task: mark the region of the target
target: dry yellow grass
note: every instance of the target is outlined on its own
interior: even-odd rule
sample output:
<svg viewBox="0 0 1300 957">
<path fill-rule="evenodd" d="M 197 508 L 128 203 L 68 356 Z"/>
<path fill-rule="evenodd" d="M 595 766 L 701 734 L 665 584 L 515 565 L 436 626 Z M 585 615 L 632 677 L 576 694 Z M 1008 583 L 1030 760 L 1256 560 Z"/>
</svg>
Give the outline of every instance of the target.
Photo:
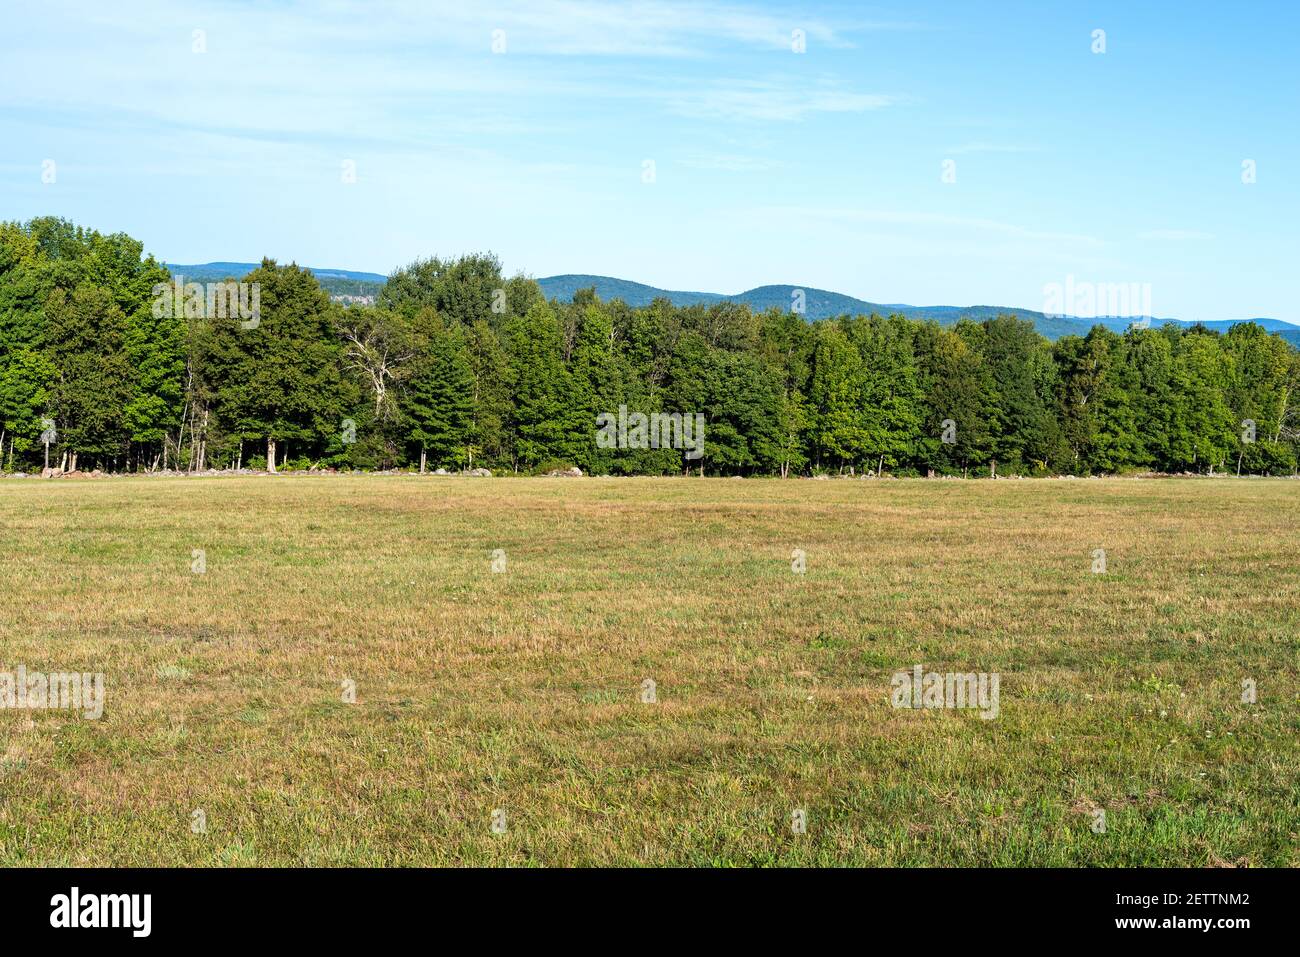
<svg viewBox="0 0 1300 957">
<path fill-rule="evenodd" d="M 0 483 L 0 668 L 104 672 L 108 706 L 98 722 L 56 711 L 0 711 L 0 864 L 766 864 L 1295 865 L 1300 862 L 1300 483 L 1285 480 L 833 481 L 263 476 Z M 891 708 L 890 674 L 920 664 L 930 671 L 998 672 L 1001 715 Z M 791 810 L 807 810 L 807 834 L 791 833 Z M 657 682 L 657 704 L 638 700 L 644 679 Z M 191 572 L 192 549 L 205 550 L 206 574 Z M 1240 701 L 1245 678 L 1257 682 L 1257 703 Z M 506 811 L 507 833 L 492 833 L 492 810 Z M 1106 833 L 1093 833 L 1092 809 L 1106 810 Z M 1106 550 L 1107 573 L 1091 573 L 1096 548 Z M 806 552 L 806 574 L 791 571 L 794 548 Z M 492 573 L 492 550 L 505 550 L 506 571 Z M 357 703 L 342 701 L 343 681 L 356 681 Z M 193 811 L 205 812 L 206 834 L 192 831 Z"/>
</svg>

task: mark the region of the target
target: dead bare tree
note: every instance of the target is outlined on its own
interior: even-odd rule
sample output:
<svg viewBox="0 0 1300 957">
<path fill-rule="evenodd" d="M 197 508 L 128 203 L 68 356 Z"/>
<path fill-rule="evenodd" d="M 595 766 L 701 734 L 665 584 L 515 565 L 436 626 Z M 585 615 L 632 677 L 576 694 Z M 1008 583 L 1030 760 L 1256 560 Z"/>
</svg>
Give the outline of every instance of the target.
<svg viewBox="0 0 1300 957">
<path fill-rule="evenodd" d="M 376 420 L 385 420 L 393 415 L 392 403 L 388 401 L 390 388 L 403 372 L 403 367 L 413 359 L 417 352 L 414 341 L 396 317 L 380 311 L 354 308 L 346 310 L 339 326 L 339 332 L 345 343 L 345 358 L 369 383 L 374 396 Z"/>
</svg>

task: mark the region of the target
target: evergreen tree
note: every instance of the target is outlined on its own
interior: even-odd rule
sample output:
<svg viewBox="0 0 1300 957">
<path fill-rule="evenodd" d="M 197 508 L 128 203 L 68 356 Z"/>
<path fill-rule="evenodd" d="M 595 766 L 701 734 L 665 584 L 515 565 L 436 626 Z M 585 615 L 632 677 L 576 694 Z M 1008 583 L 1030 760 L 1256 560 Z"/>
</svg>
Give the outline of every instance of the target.
<svg viewBox="0 0 1300 957">
<path fill-rule="evenodd" d="M 238 317 L 210 318 L 220 357 L 212 364 L 221 374 L 216 397 L 220 419 L 242 439 L 264 439 L 267 470 L 276 471 L 282 456 L 287 461 L 286 443 L 294 443 L 300 454 L 322 450 L 325 437 L 340 432 L 345 406 L 341 372 L 341 345 L 336 334 L 335 309 L 311 273 L 295 265 L 279 266 L 268 258 L 243 281 L 260 284 L 261 316 L 256 328 L 244 328 Z"/>
<path fill-rule="evenodd" d="M 419 448 L 419 470 L 425 473 L 428 457 L 431 453 L 435 463 L 458 465 L 468 461 L 468 443 L 473 425 L 474 379 L 463 329 L 459 327 L 440 327 L 431 330 L 422 354 L 405 385 L 402 405 L 408 440 Z"/>
<path fill-rule="evenodd" d="M 531 468 L 561 459 L 566 453 L 570 436 L 566 414 L 572 395 L 570 376 L 562 361 L 560 326 L 554 310 L 548 304 L 536 304 L 522 316 L 510 318 L 504 328 L 510 362 L 510 386 L 513 402 L 508 426 L 518 464 Z"/>
</svg>

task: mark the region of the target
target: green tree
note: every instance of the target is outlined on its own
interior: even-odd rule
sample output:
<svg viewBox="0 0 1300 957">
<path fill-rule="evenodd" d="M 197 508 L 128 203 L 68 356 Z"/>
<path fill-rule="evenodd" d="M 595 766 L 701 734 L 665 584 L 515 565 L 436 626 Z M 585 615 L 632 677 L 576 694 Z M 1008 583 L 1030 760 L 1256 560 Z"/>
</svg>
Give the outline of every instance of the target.
<svg viewBox="0 0 1300 957">
<path fill-rule="evenodd" d="M 264 439 L 267 470 L 276 472 L 281 455 L 288 456 L 280 443 L 299 442 L 300 451 L 321 450 L 328 437 L 341 431 L 345 396 L 341 379 L 341 346 L 336 333 L 336 310 L 311 273 L 295 265 L 281 266 L 267 258 L 244 281 L 260 285 L 261 317 L 256 328 L 245 328 L 238 318 L 211 317 L 216 353 L 210 367 L 220 376 L 216 392 L 219 416 L 240 439 Z"/>
<path fill-rule="evenodd" d="M 566 414 L 571 396 L 570 376 L 562 361 L 560 326 L 554 310 L 545 303 L 534 304 L 523 316 L 510 317 L 505 326 L 505 337 L 510 363 L 510 387 L 513 400 L 508 426 L 518 463 L 530 468 L 564 457 L 569 437 Z"/>
<path fill-rule="evenodd" d="M 833 460 L 842 467 L 861 460 L 868 438 L 864 425 L 861 406 L 862 388 L 862 357 L 836 321 L 818 323 L 813 355 L 809 400 L 811 408 L 811 429 L 815 463 L 819 468 L 825 460 Z"/>
<path fill-rule="evenodd" d="M 459 326 L 446 327 L 439 323 L 429 334 L 422 352 L 404 386 L 402 405 L 408 440 L 419 448 L 419 470 L 424 474 L 430 452 L 437 463 L 458 464 L 469 460 L 468 446 L 474 422 L 474 377 L 463 328 Z"/>
</svg>

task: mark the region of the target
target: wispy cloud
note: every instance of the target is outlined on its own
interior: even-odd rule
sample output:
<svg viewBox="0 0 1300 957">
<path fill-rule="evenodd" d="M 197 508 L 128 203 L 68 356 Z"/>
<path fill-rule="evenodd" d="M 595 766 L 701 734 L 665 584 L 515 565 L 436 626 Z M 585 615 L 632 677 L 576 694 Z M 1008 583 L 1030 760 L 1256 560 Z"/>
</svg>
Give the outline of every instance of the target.
<svg viewBox="0 0 1300 957">
<path fill-rule="evenodd" d="M 856 223 L 905 227 L 937 227 L 999 235 L 1014 239 L 1071 243 L 1092 246 L 1102 246 L 1102 240 L 1096 237 L 1074 233 L 1036 230 L 1010 223 L 987 219 L 917 211 L 899 211 L 829 207 L 768 207 L 766 211 L 784 217 L 804 217 L 844 223 Z"/>
<path fill-rule="evenodd" d="M 665 99 L 667 108 L 676 114 L 692 118 L 770 121 L 799 121 L 813 113 L 856 113 L 882 109 L 901 102 L 903 98 L 892 94 L 859 92 L 822 86 L 810 88 L 800 82 L 772 80 L 768 81 L 733 81 L 703 89 L 668 94 Z"/>
<path fill-rule="evenodd" d="M 1041 147 L 1025 145 L 992 143 L 988 142 L 972 142 L 955 147 L 951 147 L 944 151 L 946 155 L 957 155 L 979 153 L 1024 153 L 1041 152 Z"/>
<path fill-rule="evenodd" d="M 472 8 L 472 22 L 498 21 L 502 30 L 516 34 L 516 50 L 525 53 L 598 56 L 605 55 L 673 57 L 700 55 L 721 41 L 768 49 L 790 49 L 795 29 L 802 31 L 806 41 L 838 48 L 851 45 L 839 30 L 822 20 L 792 13 L 784 14 L 736 4 L 655 2 L 610 3 L 593 0 L 528 0 L 524 2 L 488 4 L 452 4 L 459 18 Z"/>
<path fill-rule="evenodd" d="M 553 115 L 587 102 L 639 100 L 670 115 L 699 119 L 791 122 L 819 113 L 851 113 L 884 108 L 899 98 L 797 73 L 759 80 L 730 80 L 718 75 L 715 60 L 734 54 L 758 55 L 784 50 L 790 63 L 805 61 L 790 49 L 792 31 L 801 30 L 811 48 L 852 46 L 851 35 L 901 25 L 877 23 L 839 25 L 823 18 L 754 4 L 576 0 L 468 3 L 421 0 L 337 0 L 321 10 L 303 0 L 254 7 L 229 0 L 166 3 L 144 0 L 132 17 L 86 17 L 83 6 L 70 0 L 50 0 L 41 18 L 18 35 L 0 36 L 0 54 L 12 79 L 0 87 L 0 107 L 71 117 L 73 109 L 101 124 L 150 117 L 158 128 L 177 128 L 215 120 L 228 130 L 244 127 L 251 136 L 329 137 L 343 131 L 386 130 L 381 136 L 416 141 L 436 137 L 508 134 L 537 131 L 539 111 Z M 79 49 L 79 71 L 50 71 L 48 63 L 67 47 Z M 691 58 L 691 68 L 667 76 L 652 65 L 652 58 Z M 203 56 L 193 52 L 196 32 L 202 34 Z"/>
<path fill-rule="evenodd" d="M 1141 240 L 1160 241 L 1197 241 L 1212 240 L 1215 236 L 1210 233 L 1201 231 L 1174 229 L 1162 229 L 1139 232 L 1136 237 Z"/>
<path fill-rule="evenodd" d="M 757 172 L 773 169 L 783 165 L 780 161 L 765 158 L 744 155 L 710 152 L 695 152 L 676 160 L 679 165 L 695 169 L 734 172 Z"/>
</svg>

